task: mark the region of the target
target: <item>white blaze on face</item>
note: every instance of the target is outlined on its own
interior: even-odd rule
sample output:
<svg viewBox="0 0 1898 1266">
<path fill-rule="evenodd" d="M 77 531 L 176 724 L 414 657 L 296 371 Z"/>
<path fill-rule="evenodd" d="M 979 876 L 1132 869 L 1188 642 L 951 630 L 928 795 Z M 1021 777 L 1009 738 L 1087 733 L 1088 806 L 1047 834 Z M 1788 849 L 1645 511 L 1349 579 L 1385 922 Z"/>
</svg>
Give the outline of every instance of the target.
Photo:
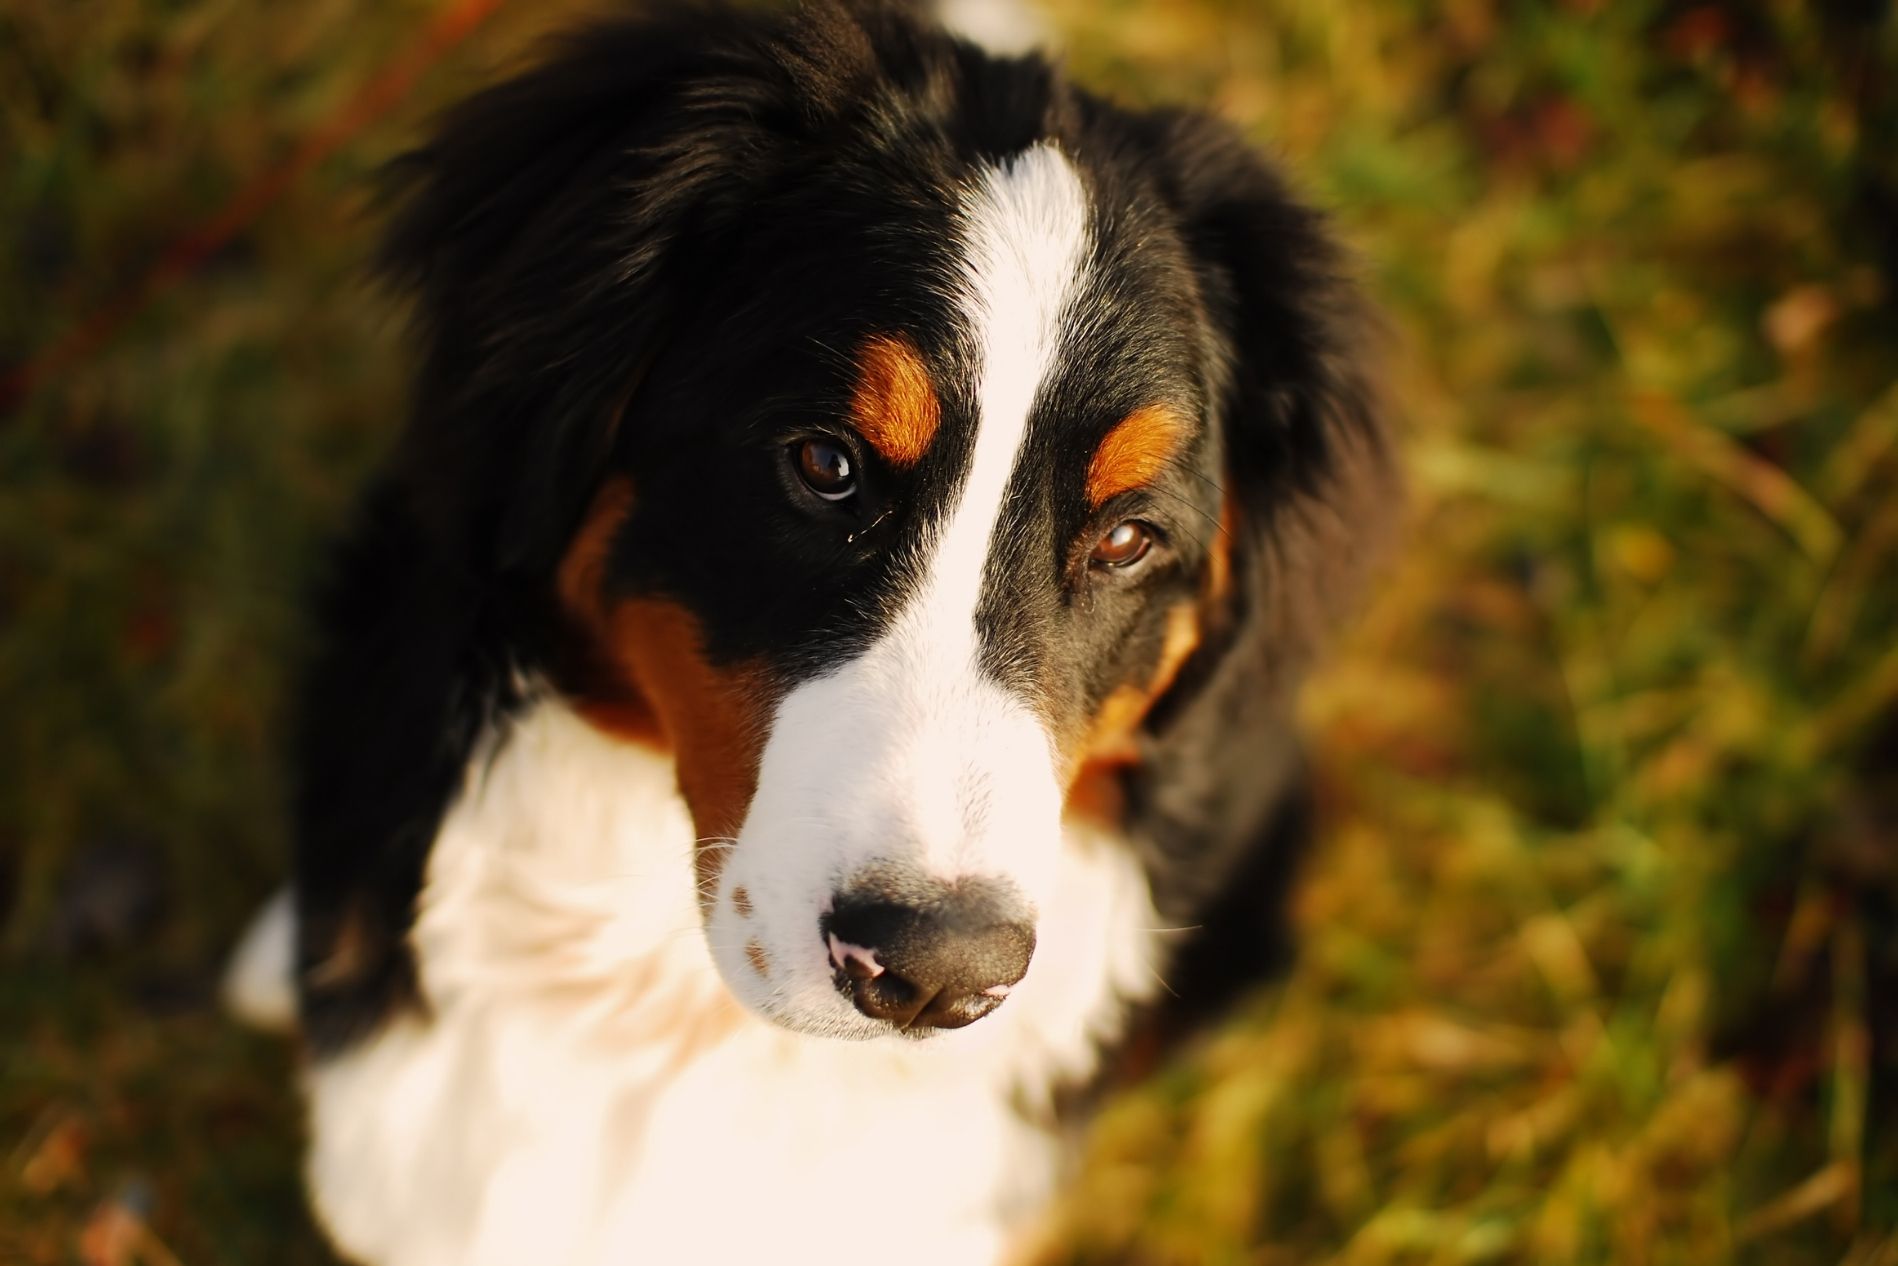
<svg viewBox="0 0 1898 1266">
<path fill-rule="evenodd" d="M 706 932 L 723 975 L 739 998 L 791 1027 L 843 1036 L 883 1033 L 835 992 L 819 922 L 838 886 L 873 864 L 896 861 L 946 880 L 977 876 L 1009 880 L 1037 905 L 1049 895 L 1059 853 L 1062 798 L 1050 736 L 1030 705 L 984 674 L 975 620 L 985 568 L 1037 396 L 1061 347 L 1064 318 L 1083 280 L 1089 248 L 1087 199 L 1075 170 L 1056 150 L 1043 144 L 988 172 L 965 200 L 961 218 L 964 257 L 957 298 L 978 378 L 976 431 L 970 467 L 935 536 L 924 544 L 919 579 L 892 628 L 862 656 L 789 692 L 776 711 L 747 820 L 723 869 Z M 772 967 L 766 977 L 750 967 L 745 948 L 755 941 Z M 731 897 L 742 886 L 752 913 L 741 917 Z"/>
</svg>

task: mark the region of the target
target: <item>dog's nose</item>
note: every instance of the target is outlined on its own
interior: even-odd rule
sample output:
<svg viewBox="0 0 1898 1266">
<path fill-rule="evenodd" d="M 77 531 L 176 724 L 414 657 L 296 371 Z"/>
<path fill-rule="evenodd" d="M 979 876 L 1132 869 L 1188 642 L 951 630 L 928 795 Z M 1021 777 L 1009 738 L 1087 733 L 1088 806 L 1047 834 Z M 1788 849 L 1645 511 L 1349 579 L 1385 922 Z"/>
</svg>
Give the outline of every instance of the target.
<svg viewBox="0 0 1898 1266">
<path fill-rule="evenodd" d="M 821 925 L 839 991 L 847 993 L 860 1013 L 906 1030 L 960 1028 L 994 1011 L 1026 973 L 1035 945 L 1034 925 L 1022 901 L 1005 887 L 976 881 L 953 885 L 906 886 L 899 901 L 884 893 L 839 895 Z"/>
</svg>

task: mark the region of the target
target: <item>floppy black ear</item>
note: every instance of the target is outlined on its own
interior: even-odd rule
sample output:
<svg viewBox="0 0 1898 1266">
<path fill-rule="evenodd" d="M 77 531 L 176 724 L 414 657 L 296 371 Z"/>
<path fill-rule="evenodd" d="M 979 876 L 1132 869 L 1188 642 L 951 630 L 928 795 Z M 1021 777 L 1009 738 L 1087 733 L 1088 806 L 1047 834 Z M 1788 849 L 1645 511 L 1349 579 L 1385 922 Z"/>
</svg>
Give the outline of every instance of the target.
<svg viewBox="0 0 1898 1266">
<path fill-rule="evenodd" d="M 843 104 L 868 61 L 862 27 L 836 6 L 817 5 L 797 20 L 770 22 L 715 3 L 645 7 L 638 16 L 589 27 L 551 45 L 536 68 L 473 97 L 449 114 L 432 141 L 394 166 L 391 190 L 400 204 L 383 252 L 386 270 L 416 290 L 424 358 L 397 469 L 433 529 L 481 570 L 543 572 L 573 526 L 643 365 L 654 356 L 697 271 L 716 264 L 718 241 L 755 187 L 796 154 L 785 139 L 813 129 Z"/>
<path fill-rule="evenodd" d="M 1274 678 L 1295 678 L 1350 598 L 1368 562 L 1386 541 L 1397 494 L 1389 430 L 1376 367 L 1380 330 L 1324 217 L 1296 196 L 1272 165 L 1225 126 L 1202 115 L 1159 116 L 1166 172 L 1217 339 L 1214 400 L 1224 458 L 1235 586 L 1229 611 L 1240 645 L 1258 651 Z"/>
<path fill-rule="evenodd" d="M 1143 119 L 1151 158 L 1193 258 L 1215 341 L 1211 352 L 1214 413 L 1224 464 L 1229 585 L 1209 597 L 1205 642 L 1150 718 L 1148 759 L 1130 791 L 1137 832 L 1153 855 L 1156 896 L 1165 917 L 1206 927 L 1202 948 L 1233 927 L 1244 944 L 1218 945 L 1222 971 L 1242 970 L 1248 954 L 1266 953 L 1290 852 L 1284 820 L 1299 813 L 1303 771 L 1291 712 L 1297 683 L 1388 532 L 1397 490 L 1385 417 L 1372 360 L 1378 342 L 1375 324 L 1322 217 L 1295 196 L 1272 166 L 1226 127 L 1203 116 L 1166 112 Z M 1239 905 L 1221 915 L 1214 897 Z"/>
</svg>

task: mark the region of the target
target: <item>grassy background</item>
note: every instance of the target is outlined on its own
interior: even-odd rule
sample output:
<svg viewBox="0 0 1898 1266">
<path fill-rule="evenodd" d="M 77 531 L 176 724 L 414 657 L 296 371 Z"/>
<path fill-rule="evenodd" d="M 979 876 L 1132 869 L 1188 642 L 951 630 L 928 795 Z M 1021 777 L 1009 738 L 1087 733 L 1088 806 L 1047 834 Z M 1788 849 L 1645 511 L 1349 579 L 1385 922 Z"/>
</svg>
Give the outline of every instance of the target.
<svg viewBox="0 0 1898 1266">
<path fill-rule="evenodd" d="M 1271 145 L 1339 216 L 1398 332 L 1394 372 L 1415 488 L 1410 543 L 1311 697 L 1327 831 L 1299 898 L 1303 954 L 1291 976 L 1212 1043 L 1106 1113 L 1050 1263 L 1898 1262 L 1898 172 L 1898 23 L 1885 0 L 1511 3 L 1506 0 L 1055 0 L 1077 74 L 1132 99 L 1206 101 Z M 511 4 L 367 110 L 351 106 L 390 64 L 408 66 L 441 6 L 419 0 L 10 0 L 0 12 L 0 364 L 38 367 L 0 419 L 0 1263 L 324 1263 L 297 1193 L 290 1056 L 221 1022 L 210 1000 L 217 959 L 281 870 L 281 694 L 312 560 L 398 416 L 400 311 L 360 275 L 373 228 L 367 178 L 440 104 L 490 76 L 572 5 Z M 166 252 L 286 162 L 298 166 L 269 207 L 77 356 L 45 351 L 128 292 Z"/>
</svg>

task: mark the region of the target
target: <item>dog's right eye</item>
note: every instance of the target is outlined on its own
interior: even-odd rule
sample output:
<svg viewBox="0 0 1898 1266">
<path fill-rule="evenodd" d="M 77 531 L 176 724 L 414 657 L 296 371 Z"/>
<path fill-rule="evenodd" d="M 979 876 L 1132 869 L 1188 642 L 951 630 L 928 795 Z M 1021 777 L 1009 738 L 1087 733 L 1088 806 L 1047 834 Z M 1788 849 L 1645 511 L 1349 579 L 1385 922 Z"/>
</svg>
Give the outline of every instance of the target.
<svg viewBox="0 0 1898 1266">
<path fill-rule="evenodd" d="M 1117 569 L 1130 568 L 1146 557 L 1154 542 L 1152 530 L 1144 522 L 1129 519 L 1116 525 L 1100 538 L 1091 555 L 1091 562 L 1098 566 Z"/>
<path fill-rule="evenodd" d="M 825 439 L 813 438 L 804 440 L 793 446 L 792 459 L 799 476 L 810 490 L 825 501 L 842 502 L 854 496 L 857 490 L 857 472 L 852 456 L 841 444 Z"/>
</svg>

